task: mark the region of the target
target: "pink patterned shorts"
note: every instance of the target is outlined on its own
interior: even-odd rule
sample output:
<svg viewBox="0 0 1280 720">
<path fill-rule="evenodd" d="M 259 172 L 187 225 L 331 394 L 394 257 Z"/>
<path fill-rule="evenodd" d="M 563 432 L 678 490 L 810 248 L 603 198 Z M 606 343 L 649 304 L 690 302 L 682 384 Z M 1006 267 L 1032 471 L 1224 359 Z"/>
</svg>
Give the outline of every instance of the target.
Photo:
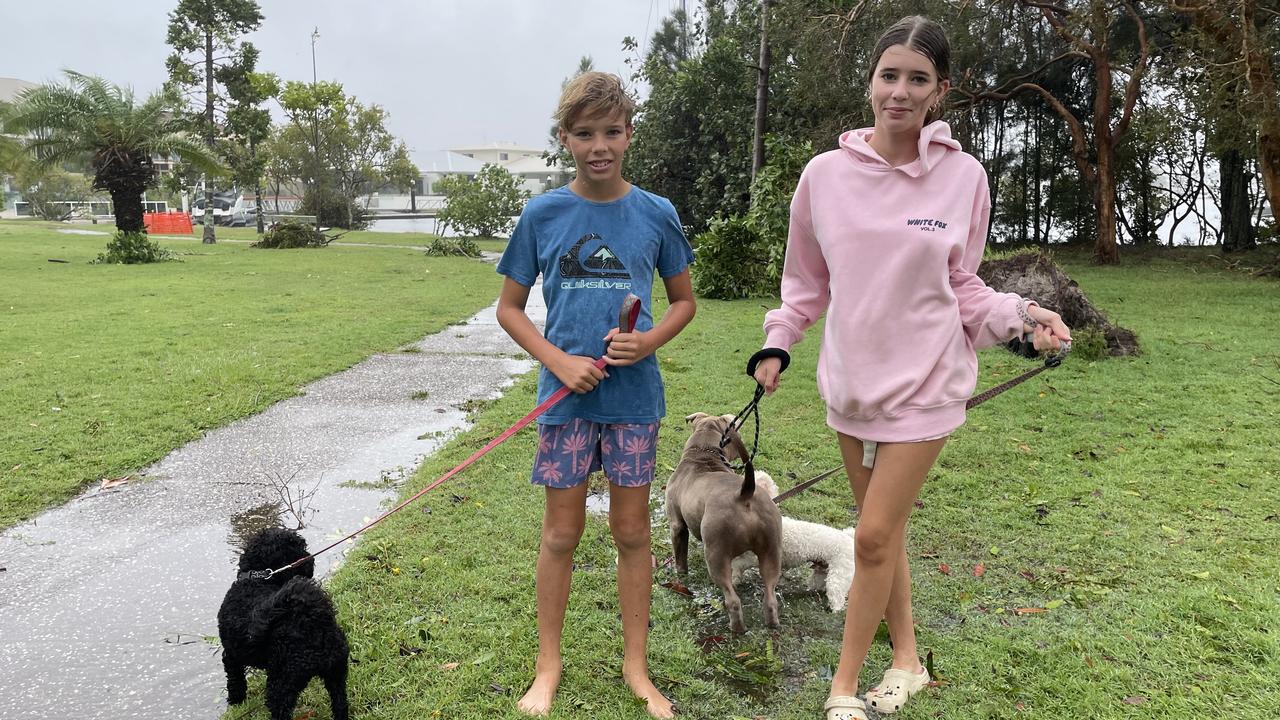
<svg viewBox="0 0 1280 720">
<path fill-rule="evenodd" d="M 562 425 L 539 425 L 539 438 L 532 476 L 532 483 L 558 489 L 572 488 L 584 482 L 592 472 L 603 469 L 610 482 L 623 487 L 641 487 L 652 483 L 656 466 L 656 448 L 659 423 L 635 424 L 602 424 L 580 419 L 573 419 Z"/>
</svg>

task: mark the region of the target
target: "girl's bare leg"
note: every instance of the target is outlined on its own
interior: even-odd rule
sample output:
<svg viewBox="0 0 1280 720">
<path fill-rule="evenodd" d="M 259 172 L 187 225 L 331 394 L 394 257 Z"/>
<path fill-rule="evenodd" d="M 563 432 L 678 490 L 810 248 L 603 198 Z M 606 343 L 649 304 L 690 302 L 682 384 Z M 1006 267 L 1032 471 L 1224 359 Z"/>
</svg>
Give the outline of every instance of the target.
<svg viewBox="0 0 1280 720">
<path fill-rule="evenodd" d="M 859 520 L 856 536 L 856 572 L 851 587 L 845 621 L 840 660 L 832 682 L 831 696 L 856 695 L 860 673 L 877 626 L 886 613 L 894 584 L 903 580 L 899 565 L 905 561 L 905 528 L 914 502 L 945 441 L 940 439 L 918 443 L 881 443 L 863 496 L 859 502 Z M 847 472 L 856 486 L 858 474 L 861 470 L 861 442 L 841 434 L 840 442 Z M 899 611 L 894 622 L 901 623 L 905 619 Z"/>
</svg>

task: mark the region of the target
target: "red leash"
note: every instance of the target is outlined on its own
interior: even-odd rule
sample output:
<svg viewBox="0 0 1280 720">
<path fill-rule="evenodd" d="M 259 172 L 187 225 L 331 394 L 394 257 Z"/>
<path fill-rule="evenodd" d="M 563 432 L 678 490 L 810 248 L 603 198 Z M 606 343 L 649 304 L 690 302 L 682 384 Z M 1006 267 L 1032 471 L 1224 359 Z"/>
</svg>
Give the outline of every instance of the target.
<svg viewBox="0 0 1280 720">
<path fill-rule="evenodd" d="M 296 567 L 366 531 L 415 501 L 423 495 L 440 485 L 472 464 L 565 398 L 572 391 L 567 387 L 562 387 L 514 424 L 454 468 L 411 497 L 359 529 L 315 552 L 299 559 L 284 567 L 274 570 L 255 570 L 248 573 L 250 578 L 266 580 L 276 574 Z M 624 300 L 619 315 L 619 332 L 629 332 L 633 330 L 641 310 L 641 300 L 633 294 L 628 294 Z M 602 369 L 606 366 L 605 358 L 602 357 L 594 362 L 595 367 Z"/>
</svg>

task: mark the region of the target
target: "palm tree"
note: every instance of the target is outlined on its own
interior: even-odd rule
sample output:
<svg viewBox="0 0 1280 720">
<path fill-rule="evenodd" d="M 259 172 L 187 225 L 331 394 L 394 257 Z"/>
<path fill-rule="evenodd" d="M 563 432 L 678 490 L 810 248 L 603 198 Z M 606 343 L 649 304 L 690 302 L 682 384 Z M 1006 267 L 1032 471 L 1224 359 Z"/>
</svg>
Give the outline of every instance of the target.
<svg viewBox="0 0 1280 720">
<path fill-rule="evenodd" d="M 119 87 L 101 78 L 66 70 L 68 85 L 47 84 L 22 93 L 4 121 L 7 132 L 25 133 L 24 148 L 38 164 L 49 167 L 87 159 L 93 174 L 93 187 L 111 194 L 117 229 L 127 232 L 144 232 L 142 198 L 146 189 L 155 185 L 157 175 L 153 157 L 175 157 L 210 172 L 222 172 L 220 164 L 199 138 L 182 130 L 182 121 L 173 110 L 181 102 L 174 91 L 158 91 L 136 106 L 132 89 Z"/>
</svg>

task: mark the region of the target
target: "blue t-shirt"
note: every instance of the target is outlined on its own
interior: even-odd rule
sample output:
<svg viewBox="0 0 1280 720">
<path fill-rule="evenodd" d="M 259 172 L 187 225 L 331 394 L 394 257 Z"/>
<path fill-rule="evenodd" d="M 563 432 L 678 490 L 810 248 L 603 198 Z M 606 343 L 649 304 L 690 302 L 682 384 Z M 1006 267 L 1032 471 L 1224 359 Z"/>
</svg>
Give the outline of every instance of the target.
<svg viewBox="0 0 1280 720">
<path fill-rule="evenodd" d="M 605 203 L 586 200 L 565 186 L 535 197 L 525 207 L 496 271 L 527 287 L 532 287 L 540 273 L 547 314 L 544 337 L 568 354 L 597 358 L 605 353 L 604 335 L 618 324 L 619 311 L 628 292 L 642 299 L 642 311 L 634 329 L 640 331 L 652 329 L 652 290 L 655 268 L 663 279 L 682 273 L 694 259 L 673 205 L 664 198 L 634 187 L 623 198 Z M 540 424 L 557 425 L 578 417 L 592 422 L 627 424 L 656 422 L 665 415 L 665 397 L 656 357 L 651 355 L 632 365 L 605 368 L 610 375 L 589 393 L 571 394 L 539 418 Z M 543 366 L 539 377 L 538 398 L 541 402 L 563 386 L 557 377 Z"/>
</svg>

